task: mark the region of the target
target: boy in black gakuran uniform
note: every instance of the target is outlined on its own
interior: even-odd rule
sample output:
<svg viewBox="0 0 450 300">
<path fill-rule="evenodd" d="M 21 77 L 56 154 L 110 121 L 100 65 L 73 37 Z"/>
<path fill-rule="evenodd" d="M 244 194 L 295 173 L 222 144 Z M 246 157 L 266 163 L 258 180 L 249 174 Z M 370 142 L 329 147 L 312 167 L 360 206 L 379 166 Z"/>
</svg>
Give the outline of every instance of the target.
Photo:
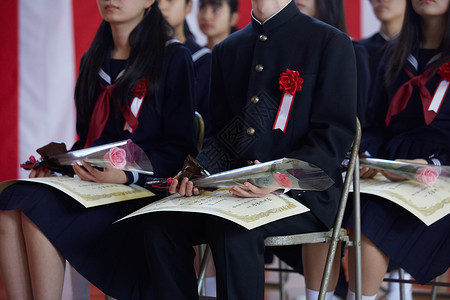
<svg viewBox="0 0 450 300">
<path fill-rule="evenodd" d="M 356 69 L 352 43 L 346 34 L 301 13 L 293 1 L 283 0 L 253 0 L 252 21 L 245 28 L 231 35 L 213 50 L 211 106 L 212 136 L 206 142 L 197 159 L 207 170 L 213 173 L 244 166 L 257 160 L 263 162 L 286 157 L 307 161 L 323 169 L 336 183 L 324 192 L 290 190 L 287 194 L 309 207 L 310 212 L 282 219 L 251 230 L 246 229 L 232 222 L 213 216 L 190 213 L 166 212 L 151 214 L 146 217 L 146 248 L 149 265 L 155 285 L 155 296 L 159 299 L 197 299 L 196 279 L 192 261 L 194 257 L 192 245 L 207 243 L 211 246 L 217 273 L 217 294 L 219 299 L 264 299 L 264 240 L 266 236 L 326 230 L 332 227 L 334 221 L 343 184 L 340 166 L 353 141 L 356 125 Z M 319 290 L 328 244 L 311 244 L 303 246 L 304 267 L 307 288 L 313 293 Z M 230 193 L 239 197 L 261 197 L 272 191 L 245 183 L 246 189 L 235 186 L 230 189 Z M 188 179 L 173 182 L 169 191 L 188 196 L 199 192 Z M 293 89 L 293 97 L 285 97 Z"/>
</svg>

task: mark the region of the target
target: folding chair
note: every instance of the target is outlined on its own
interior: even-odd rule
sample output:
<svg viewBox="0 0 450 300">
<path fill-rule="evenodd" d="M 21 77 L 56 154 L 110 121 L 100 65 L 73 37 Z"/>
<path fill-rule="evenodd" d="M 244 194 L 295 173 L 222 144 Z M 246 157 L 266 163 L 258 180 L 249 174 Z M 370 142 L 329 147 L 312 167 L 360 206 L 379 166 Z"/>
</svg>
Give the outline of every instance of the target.
<svg viewBox="0 0 450 300">
<path fill-rule="evenodd" d="M 354 230 L 355 237 L 352 243 L 355 247 L 356 255 L 356 289 L 355 293 L 357 299 L 361 299 L 361 275 L 360 232 L 359 177 L 359 158 L 358 154 L 361 137 L 361 128 L 359 120 L 356 118 L 357 129 L 352 148 L 344 183 L 344 187 L 341 196 L 340 203 L 334 226 L 330 231 L 324 232 L 318 232 L 281 236 L 274 236 L 265 238 L 265 246 L 281 246 L 296 245 L 308 243 L 313 243 L 330 242 L 325 268 L 319 293 L 319 300 L 325 299 L 326 292 L 331 272 L 332 265 L 336 252 L 337 245 L 339 241 L 345 241 L 349 243 L 349 238 L 346 231 L 341 228 L 343 218 L 352 181 L 353 179 L 354 221 L 355 225 Z M 198 277 L 198 291 L 200 293 L 207 265 L 211 255 L 211 250 L 207 245 L 201 261 Z M 278 272 L 283 270 L 275 269 Z M 284 297 L 284 291 L 281 296 Z"/>
<path fill-rule="evenodd" d="M 442 281 L 442 275 L 447 274 L 445 273 L 439 276 L 438 276 L 433 280 L 423 285 L 430 286 L 431 286 L 430 295 L 430 300 L 436 300 L 438 295 L 438 291 L 437 288 L 440 287 L 445 287 L 450 288 L 450 281 L 444 282 L 446 281 Z M 398 279 L 388 278 L 384 278 L 385 283 L 386 282 L 396 282 L 400 284 L 400 288 L 399 297 L 400 300 L 404 300 L 405 298 L 405 292 L 404 285 L 407 284 L 414 284 L 418 283 L 414 280 L 410 280 L 404 279 L 404 270 L 400 268 L 398 270 L 399 274 L 399 278 Z M 450 296 L 450 295 L 447 291 L 442 295 L 448 297 Z"/>
</svg>

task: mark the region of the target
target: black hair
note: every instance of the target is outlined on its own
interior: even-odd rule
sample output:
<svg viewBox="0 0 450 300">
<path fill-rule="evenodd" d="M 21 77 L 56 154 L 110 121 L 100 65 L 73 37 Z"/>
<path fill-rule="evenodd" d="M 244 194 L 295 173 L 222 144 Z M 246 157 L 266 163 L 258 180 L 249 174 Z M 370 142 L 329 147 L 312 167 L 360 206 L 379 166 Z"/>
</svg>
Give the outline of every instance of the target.
<svg viewBox="0 0 450 300">
<path fill-rule="evenodd" d="M 347 33 L 347 30 L 345 18 L 345 12 L 344 7 L 343 0 L 335 0 L 331 1 L 327 0 L 315 0 L 316 8 L 316 18 L 346 33 Z"/>
<path fill-rule="evenodd" d="M 221 6 L 223 2 L 225 2 L 229 5 L 230 9 L 230 14 L 237 13 L 238 11 L 238 0 L 199 0 L 199 7 L 201 8 L 207 5 L 215 6 L 216 7 Z M 232 26 L 230 30 L 230 33 L 232 33 L 238 30 L 239 29 L 235 26 Z"/>
<path fill-rule="evenodd" d="M 411 0 L 408 0 L 407 2 L 404 20 L 399 36 L 394 42 L 390 50 L 390 58 L 385 75 L 385 79 L 388 84 L 392 82 L 399 75 L 405 64 L 409 55 L 415 47 L 417 47 L 422 39 L 421 18 L 414 10 L 412 6 Z M 433 72 L 436 72 L 439 66 L 450 60 L 450 19 L 448 16 L 449 12 L 447 12 L 447 22 L 444 35 L 440 47 L 442 50 L 441 56 L 430 66 L 434 68 Z"/>
<path fill-rule="evenodd" d="M 131 32 L 128 40 L 130 45 L 130 53 L 124 73 L 122 77 L 116 81 L 116 85 L 111 96 L 111 103 L 112 109 L 128 106 L 133 97 L 133 89 L 139 79 L 146 77 L 150 80 L 149 91 L 150 95 L 156 95 L 158 90 L 159 82 L 161 74 L 166 42 L 171 38 L 172 31 L 170 26 L 163 17 L 156 0 L 153 5 L 145 11 L 144 18 Z M 85 120 L 89 120 L 97 99 L 96 97 L 98 72 L 110 51 L 113 45 L 112 33 L 111 28 L 109 23 L 103 20 L 98 29 L 91 45 L 81 61 L 79 73 L 75 88 L 75 100 L 78 116 Z"/>
</svg>

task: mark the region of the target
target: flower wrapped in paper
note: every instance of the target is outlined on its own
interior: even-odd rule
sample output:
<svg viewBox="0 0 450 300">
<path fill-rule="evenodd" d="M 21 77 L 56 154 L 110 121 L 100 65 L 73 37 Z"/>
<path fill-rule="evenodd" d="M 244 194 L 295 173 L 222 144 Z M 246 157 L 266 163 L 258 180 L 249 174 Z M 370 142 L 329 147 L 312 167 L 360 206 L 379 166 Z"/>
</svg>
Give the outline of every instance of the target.
<svg viewBox="0 0 450 300">
<path fill-rule="evenodd" d="M 334 182 L 323 170 L 309 163 L 295 159 L 285 158 L 231 170 L 210 175 L 202 166 L 191 157 L 188 157 L 185 162 L 180 177 L 187 177 L 192 181 L 197 188 L 214 189 L 226 187 L 230 187 L 234 185 L 241 185 L 245 182 L 249 182 L 257 186 L 264 187 L 297 189 L 302 190 L 322 191 L 330 187 Z M 146 187 L 151 188 L 166 188 L 171 184 L 171 179 L 149 178 L 146 183 Z"/>
<path fill-rule="evenodd" d="M 28 161 L 20 165 L 25 169 L 33 169 L 41 167 L 66 175 L 73 176 L 74 174 L 72 164 L 83 160 L 94 166 L 101 167 L 117 168 L 122 170 L 133 171 L 149 175 L 153 175 L 153 169 L 150 161 L 143 150 L 130 140 L 116 142 L 102 145 L 73 151 L 68 152 L 64 143 L 51 143 L 36 150 L 42 157 L 37 161 L 32 155 Z"/>
<path fill-rule="evenodd" d="M 360 165 L 375 169 L 388 171 L 393 173 L 404 177 L 410 180 L 414 180 L 420 183 L 430 186 L 434 185 L 436 181 L 441 180 L 450 181 L 450 166 L 440 166 L 419 164 L 406 162 L 389 160 L 373 158 L 360 158 Z"/>
<path fill-rule="evenodd" d="M 296 159 L 288 158 L 284 158 L 271 161 L 222 172 L 204 177 L 193 179 L 194 186 L 205 188 L 211 188 L 230 187 L 237 184 L 242 184 L 245 182 L 249 182 L 257 186 L 283 189 L 285 188 L 302 190 L 321 191 L 325 190 L 331 186 L 334 182 L 323 170 L 307 162 Z"/>
</svg>

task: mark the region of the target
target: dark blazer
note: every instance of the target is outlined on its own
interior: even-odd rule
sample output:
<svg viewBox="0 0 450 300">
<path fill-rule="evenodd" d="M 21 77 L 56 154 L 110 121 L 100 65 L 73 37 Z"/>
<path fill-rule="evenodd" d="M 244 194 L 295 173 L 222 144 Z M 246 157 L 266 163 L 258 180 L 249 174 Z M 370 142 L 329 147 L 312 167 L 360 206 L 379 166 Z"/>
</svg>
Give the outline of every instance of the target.
<svg viewBox="0 0 450 300">
<path fill-rule="evenodd" d="M 307 205 L 326 226 L 331 227 L 336 213 L 342 184 L 340 165 L 351 145 L 355 132 L 356 100 L 356 70 L 353 46 L 347 35 L 327 25 L 301 13 L 293 1 L 282 11 L 262 24 L 253 17 L 250 24 L 243 29 L 234 33 L 213 49 L 212 90 L 211 98 L 214 104 L 211 113 L 213 138 L 208 139 L 198 159 L 211 173 L 244 166 L 250 161 L 257 159 L 263 162 L 285 157 L 301 159 L 322 168 L 336 183 L 325 192 L 311 192 L 291 191 L 292 196 Z M 283 93 L 278 84 L 278 78 L 287 68 L 297 71 L 304 80 L 301 91 L 296 92 L 285 133 L 278 129 L 272 130 L 274 122 Z"/>
</svg>

